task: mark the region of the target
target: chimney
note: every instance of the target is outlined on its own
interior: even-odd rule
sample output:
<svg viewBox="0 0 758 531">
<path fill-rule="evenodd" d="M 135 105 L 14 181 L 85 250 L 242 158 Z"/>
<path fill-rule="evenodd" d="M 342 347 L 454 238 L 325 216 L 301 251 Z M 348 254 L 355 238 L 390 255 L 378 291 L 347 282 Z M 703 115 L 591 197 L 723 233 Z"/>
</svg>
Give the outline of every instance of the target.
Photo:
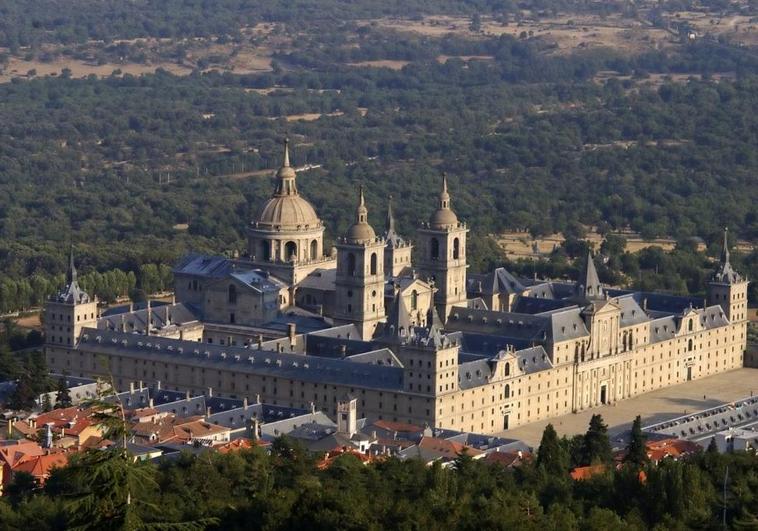
<svg viewBox="0 0 758 531">
<path fill-rule="evenodd" d="M 31 428 L 36 429 L 36 418 L 31 417 L 26 420 Z"/>
<path fill-rule="evenodd" d="M 171 298 L 171 304 L 174 305 L 176 304 L 176 298 L 175 293 L 172 293 Z"/>
<path fill-rule="evenodd" d="M 642 302 L 642 307 L 644 311 L 647 311 L 647 298 L 644 298 Z"/>
<path fill-rule="evenodd" d="M 156 382 L 156 388 L 157 390 L 161 390 L 161 382 L 162 381 L 158 380 Z"/>
<path fill-rule="evenodd" d="M 251 421 L 251 437 L 253 441 L 258 441 L 260 438 L 260 424 L 257 418 L 252 418 Z"/>
<path fill-rule="evenodd" d="M 181 329 L 179 331 L 179 340 L 184 340 L 184 331 L 185 330 Z"/>
<path fill-rule="evenodd" d="M 188 388 L 186 391 L 185 399 L 189 401 L 191 397 L 190 395 L 190 391 Z"/>
<path fill-rule="evenodd" d="M 314 402 L 310 402 L 311 414 L 315 414 L 316 412 L 316 407 Z"/>
<path fill-rule="evenodd" d="M 213 397 L 213 388 L 211 387 L 208 388 L 207 396 L 209 397 Z"/>
<path fill-rule="evenodd" d="M 153 408 L 154 406 L 154 402 L 153 398 L 149 398 L 148 405 L 149 408 Z"/>
<path fill-rule="evenodd" d="M 248 398 L 245 396 L 243 399 L 243 408 L 246 410 L 248 407 Z"/>
<path fill-rule="evenodd" d="M 212 416 L 211 415 L 211 407 L 207 407 L 206 410 L 206 417 Z"/>
<path fill-rule="evenodd" d="M 258 350 L 262 350 L 263 336 L 262 334 L 259 334 L 257 338 L 257 340 Z"/>
<path fill-rule="evenodd" d="M 8 421 L 8 437 L 11 438 L 14 422 L 13 418 L 10 418 Z"/>
<path fill-rule="evenodd" d="M 151 302 L 149 298 L 147 301 L 146 314 L 145 335 L 150 335 L 152 327 L 152 313 Z"/>
<path fill-rule="evenodd" d="M 120 326 L 121 332 L 126 332 L 126 325 L 125 314 L 121 314 L 121 321 Z"/>
<path fill-rule="evenodd" d="M 143 389 L 143 381 L 140 380 L 138 383 L 139 386 L 139 390 L 142 391 Z"/>
<path fill-rule="evenodd" d="M 260 394 L 256 394 L 256 404 L 261 404 Z"/>
<path fill-rule="evenodd" d="M 288 323 L 287 326 L 287 334 L 290 341 L 290 345 L 294 345 L 295 343 L 296 331 L 296 324 L 294 323 Z"/>
<path fill-rule="evenodd" d="M 130 301 L 129 304 L 129 313 L 133 313 L 134 311 L 134 305 L 132 301 Z"/>
<path fill-rule="evenodd" d="M 346 356 L 346 346 L 345 344 L 341 344 L 340 347 L 340 355 L 343 360 Z"/>
</svg>

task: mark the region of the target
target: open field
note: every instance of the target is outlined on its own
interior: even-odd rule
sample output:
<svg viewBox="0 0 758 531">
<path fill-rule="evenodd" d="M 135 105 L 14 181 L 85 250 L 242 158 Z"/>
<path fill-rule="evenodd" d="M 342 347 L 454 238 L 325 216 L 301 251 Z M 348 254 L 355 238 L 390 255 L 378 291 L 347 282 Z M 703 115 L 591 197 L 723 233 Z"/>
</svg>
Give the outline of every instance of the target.
<svg viewBox="0 0 758 531">
<path fill-rule="evenodd" d="M 538 446 L 546 424 L 552 424 L 560 436 L 565 435 L 569 436 L 585 432 L 592 414 L 601 414 L 609 429 L 609 434 L 612 441 L 628 429 L 631 423 L 637 415 L 641 415 L 644 426 L 678 417 L 685 414 L 717 406 L 749 396 L 754 392 L 758 392 L 758 369 L 743 368 L 705 378 L 654 391 L 609 405 L 604 406 L 537 422 L 502 432 L 502 436 L 519 439 L 534 447 Z"/>
<path fill-rule="evenodd" d="M 0 75 L 0 83 L 9 83 L 13 77 L 27 77 L 28 72 L 35 70 L 38 77 L 51 76 L 60 76 L 64 69 L 69 69 L 72 78 L 82 78 L 94 75 L 101 78 L 111 76 L 115 70 L 120 70 L 124 74 L 130 74 L 136 76 L 149 73 L 153 73 L 160 68 L 177 75 L 188 75 L 192 69 L 173 63 L 145 64 L 128 63 L 124 64 L 108 64 L 98 65 L 72 59 L 64 58 L 48 63 L 35 60 L 28 61 L 13 57 L 6 68 Z"/>
<path fill-rule="evenodd" d="M 534 259 L 549 254 L 565 241 L 564 234 L 558 233 L 534 239 L 528 232 L 520 231 L 511 231 L 495 235 L 496 239 L 508 258 L 513 259 L 525 258 Z M 666 251 L 673 250 L 676 246 L 676 240 L 668 238 L 660 238 L 652 240 L 645 240 L 638 234 L 629 232 L 614 233 L 612 234 L 624 237 L 626 241 L 625 251 L 633 253 L 649 247 L 656 246 Z M 596 251 L 600 248 L 605 238 L 593 230 L 589 230 L 583 240 L 589 242 Z M 755 249 L 755 245 L 745 241 L 738 241 L 734 247 L 739 251 L 745 253 L 750 253 Z M 705 250 L 705 245 L 701 241 L 697 247 L 700 252 Z"/>
</svg>

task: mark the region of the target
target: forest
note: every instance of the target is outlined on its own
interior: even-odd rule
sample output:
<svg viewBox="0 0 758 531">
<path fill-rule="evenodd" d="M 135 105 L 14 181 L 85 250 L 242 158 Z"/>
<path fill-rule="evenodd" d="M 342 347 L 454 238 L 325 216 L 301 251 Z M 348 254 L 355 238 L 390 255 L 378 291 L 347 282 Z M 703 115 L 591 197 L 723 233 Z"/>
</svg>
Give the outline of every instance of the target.
<svg viewBox="0 0 758 531">
<path fill-rule="evenodd" d="M 281 157 L 281 137 L 291 136 L 294 164 L 318 166 L 299 173 L 298 186 L 326 222 L 328 242 L 348 227 L 356 186 L 365 183 L 371 223 L 381 228 L 389 195 L 393 194 L 401 233 L 413 239 L 416 226 L 432 211 L 442 171 L 449 174 L 454 209 L 469 223 L 472 271 L 502 264 L 527 274 L 537 270 L 557 278 L 575 275 L 574 249 L 563 249 L 539 263 L 508 264 L 491 237 L 507 229 L 524 229 L 537 236 L 559 231 L 574 237 L 591 225 L 607 231 L 630 228 L 647 237 L 672 236 L 682 243 L 674 253 L 606 256 L 605 281 L 700 295 L 726 225 L 735 239 L 758 241 L 757 137 L 758 57 L 751 49 L 712 39 L 636 55 L 600 48 L 555 56 L 541 39 L 509 37 L 431 37 L 356 23 L 357 14 L 369 9 L 364 2 L 325 2 L 320 16 L 307 17 L 315 2 L 270 3 L 270 12 L 224 0 L 211 15 L 205 1 L 174 2 L 176 10 L 150 0 L 137 10 L 120 3 L 73 0 L 70 13 L 51 18 L 42 6 L 51 2 L 0 2 L 0 27 L 23 34 L 33 50 L 35 40 L 65 41 L 56 32 L 85 32 L 87 38 L 162 35 L 156 26 L 172 25 L 169 35 L 194 36 L 202 19 L 206 22 L 204 35 L 218 35 L 216 22 L 238 17 L 232 28 L 257 20 L 286 20 L 289 12 L 305 19 L 282 27 L 291 45 L 274 53 L 271 71 L 251 74 L 197 70 L 183 78 L 163 71 L 138 77 L 117 72 L 104 78 L 18 77 L 0 87 L 0 307 L 2 313 L 33 307 L 61 286 L 71 242 L 87 287 L 108 302 L 126 294 L 138 297 L 170 287 L 170 267 L 188 250 L 236 255 L 245 252 L 245 227 L 272 188 L 271 177 Z M 448 2 L 417 3 L 421 11 L 508 12 L 510 2 Z M 733 257 L 744 274 L 758 275 L 758 253 Z M 401 69 L 354 66 L 375 60 L 404 61 Z M 590 9 L 571 2 L 534 4 L 539 9 Z M 686 243 L 695 236 L 708 244 L 707 256 L 693 251 Z M 374 4 L 376 9 L 397 12 L 399 4 Z M 662 9 L 687 8 L 681 3 L 662 3 Z M 758 287 L 752 286 L 750 302 L 758 302 Z M 316 120 L 296 118 L 306 114 L 322 115 Z M 329 9 L 345 11 L 337 20 Z"/>
<path fill-rule="evenodd" d="M 284 436 L 274 441 L 269 452 L 260 448 L 225 454 L 208 451 L 186 452 L 176 459 L 165 459 L 157 464 L 133 461 L 119 446 L 106 450 L 90 450 L 73 458 L 66 468 L 55 469 L 42 487 L 29 474 L 18 472 L 0 502 L 0 530 L 210 529 L 373 529 L 502 529 L 619 530 L 754 529 L 758 525 L 757 456 L 753 453 L 718 454 L 714 445 L 689 458 L 649 463 L 638 416 L 633 424 L 630 441 L 620 459 L 613 456 L 602 416 L 594 415 L 585 434 L 559 439 L 552 425 L 547 426 L 535 456 L 514 469 L 473 459 L 463 451 L 449 468 L 416 460 L 381 459 L 367 465 L 348 453 L 338 458 L 327 467 L 319 466 L 320 457 L 306 452 L 297 442 Z M 607 470 L 579 482 L 569 478 L 570 468 L 591 463 Z"/>
</svg>

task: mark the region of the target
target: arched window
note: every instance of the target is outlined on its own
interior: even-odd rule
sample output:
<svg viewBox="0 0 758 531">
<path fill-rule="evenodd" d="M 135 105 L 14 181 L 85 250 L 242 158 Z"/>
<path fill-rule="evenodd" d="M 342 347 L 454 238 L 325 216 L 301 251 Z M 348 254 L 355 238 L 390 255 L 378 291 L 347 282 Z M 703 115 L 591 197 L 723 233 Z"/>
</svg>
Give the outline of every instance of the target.
<svg viewBox="0 0 758 531">
<path fill-rule="evenodd" d="M 414 289 L 411 294 L 411 310 L 417 310 L 418 306 L 418 292 Z"/>
<path fill-rule="evenodd" d="M 232 284 L 231 283 L 228 287 L 228 303 L 232 304 L 236 304 L 237 300 L 237 293 L 236 286 Z"/>
<path fill-rule="evenodd" d="M 317 254 L 318 252 L 318 243 L 315 239 L 311 241 L 310 248 L 310 257 L 313 261 L 314 260 L 318 258 Z"/>
<path fill-rule="evenodd" d="M 505 366 L 505 376 L 509 376 L 510 374 L 510 363 L 506 363 Z"/>
<path fill-rule="evenodd" d="M 377 273 L 377 255 L 376 253 L 372 253 L 370 259 L 370 274 L 372 275 L 376 275 Z"/>
<path fill-rule="evenodd" d="M 693 340 L 691 339 L 689 339 L 688 344 L 688 351 L 690 351 L 690 353 L 693 349 Z"/>
<path fill-rule="evenodd" d="M 356 274 L 355 273 L 356 265 L 356 258 L 354 253 L 350 252 L 347 256 L 347 274 L 352 275 Z"/>
<path fill-rule="evenodd" d="M 509 384 L 506 384 L 504 390 L 504 398 L 508 399 L 509 397 L 510 399 L 510 388 Z"/>
<path fill-rule="evenodd" d="M 688 322 L 688 331 L 692 332 L 693 330 L 693 319 L 690 319 Z"/>
<path fill-rule="evenodd" d="M 285 246 L 285 260 L 297 259 L 297 243 L 290 241 Z"/>
<path fill-rule="evenodd" d="M 628 350 L 631 350 L 633 346 L 633 334 L 630 330 L 628 337 Z"/>
<path fill-rule="evenodd" d="M 459 259 L 460 257 L 460 243 L 459 238 L 454 238 L 453 243 L 453 259 Z"/>
<path fill-rule="evenodd" d="M 439 247 L 439 242 L 437 238 L 432 238 L 430 243 L 431 249 L 431 255 L 430 255 L 432 259 L 438 259 L 440 250 Z"/>
</svg>

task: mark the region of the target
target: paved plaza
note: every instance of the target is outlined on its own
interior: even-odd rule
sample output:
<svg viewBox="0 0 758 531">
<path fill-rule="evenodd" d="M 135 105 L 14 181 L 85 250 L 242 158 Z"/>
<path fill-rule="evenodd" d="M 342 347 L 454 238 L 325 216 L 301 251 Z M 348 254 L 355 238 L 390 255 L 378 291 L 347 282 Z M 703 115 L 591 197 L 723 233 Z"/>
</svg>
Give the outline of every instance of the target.
<svg viewBox="0 0 758 531">
<path fill-rule="evenodd" d="M 502 432 L 498 435 L 510 438 L 520 439 L 532 447 L 538 446 L 546 424 L 552 423 L 559 435 L 572 435 L 585 432 L 593 414 L 600 413 L 609 428 L 609 434 L 615 447 L 624 443 L 619 437 L 627 431 L 636 415 L 641 415 L 645 426 L 723 404 L 758 393 L 758 369 L 743 368 L 658 390 L 608 405 L 537 422 Z"/>
</svg>

